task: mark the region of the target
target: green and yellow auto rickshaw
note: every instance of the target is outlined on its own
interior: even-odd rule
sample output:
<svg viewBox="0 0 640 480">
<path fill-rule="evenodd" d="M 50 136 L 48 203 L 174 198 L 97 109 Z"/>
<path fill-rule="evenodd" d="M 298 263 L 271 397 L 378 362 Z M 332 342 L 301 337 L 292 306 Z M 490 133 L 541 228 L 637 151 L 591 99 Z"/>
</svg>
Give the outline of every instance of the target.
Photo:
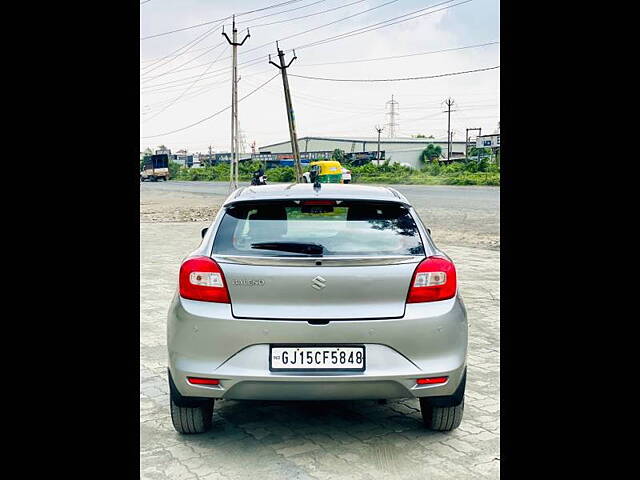
<svg viewBox="0 0 640 480">
<path fill-rule="evenodd" d="M 340 162 L 332 160 L 322 160 L 309 163 L 310 170 L 316 170 L 318 173 L 318 178 L 321 183 L 342 183 L 342 172 L 343 170 Z M 310 172 L 307 172 L 303 175 L 306 182 L 310 182 Z"/>
</svg>

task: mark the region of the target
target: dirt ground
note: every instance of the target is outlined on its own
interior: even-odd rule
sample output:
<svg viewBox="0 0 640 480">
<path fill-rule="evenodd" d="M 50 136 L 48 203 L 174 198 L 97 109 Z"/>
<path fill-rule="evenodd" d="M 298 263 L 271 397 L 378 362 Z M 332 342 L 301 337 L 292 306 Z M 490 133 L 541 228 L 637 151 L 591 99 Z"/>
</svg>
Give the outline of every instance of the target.
<svg viewBox="0 0 640 480">
<path fill-rule="evenodd" d="M 140 223 L 175 222 L 194 222 L 211 221 L 215 216 L 220 206 L 224 199 L 212 199 L 212 198 L 194 194 L 145 191 L 141 192 L 140 205 Z"/>
</svg>

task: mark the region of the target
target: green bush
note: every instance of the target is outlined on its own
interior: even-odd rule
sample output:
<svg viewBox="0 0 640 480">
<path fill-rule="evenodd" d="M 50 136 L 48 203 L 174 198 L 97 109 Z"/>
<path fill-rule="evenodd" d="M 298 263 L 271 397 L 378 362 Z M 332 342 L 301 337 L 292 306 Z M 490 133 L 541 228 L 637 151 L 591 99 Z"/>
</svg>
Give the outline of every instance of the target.
<svg viewBox="0 0 640 480">
<path fill-rule="evenodd" d="M 208 167 L 192 168 L 180 167 L 176 174 L 173 178 L 177 180 L 198 181 L 210 181 L 219 180 L 224 181 L 229 180 L 230 172 L 229 164 L 220 164 L 214 166 Z"/>
<path fill-rule="evenodd" d="M 265 171 L 267 178 L 267 182 L 293 182 L 295 179 L 295 172 L 293 167 L 287 167 L 282 167 L 272 168 Z"/>
<path fill-rule="evenodd" d="M 379 166 L 373 163 L 351 168 L 353 183 L 413 184 L 434 185 L 477 185 L 500 186 L 500 169 L 495 163 L 471 160 L 467 162 L 456 162 L 446 165 L 441 165 L 437 162 L 430 162 L 419 170 L 393 163 L 388 159 Z M 178 167 L 170 165 L 172 179 L 179 180 L 206 181 L 229 181 L 230 165 L 223 163 L 212 167 L 190 168 Z M 270 168 L 265 171 L 269 182 L 295 182 L 295 171 L 293 167 Z M 240 178 L 244 181 L 250 180 L 252 173 L 259 168 L 259 162 L 240 162 Z"/>
<path fill-rule="evenodd" d="M 168 165 L 169 171 L 169 175 L 170 179 L 175 179 L 181 167 L 178 163 L 170 161 Z"/>
</svg>

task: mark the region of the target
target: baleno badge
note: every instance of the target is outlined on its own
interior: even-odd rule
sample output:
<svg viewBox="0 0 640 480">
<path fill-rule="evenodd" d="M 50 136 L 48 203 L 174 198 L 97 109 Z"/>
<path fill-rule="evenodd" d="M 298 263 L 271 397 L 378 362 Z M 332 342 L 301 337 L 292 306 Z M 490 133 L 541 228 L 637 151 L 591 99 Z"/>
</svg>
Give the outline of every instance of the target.
<svg viewBox="0 0 640 480">
<path fill-rule="evenodd" d="M 233 285 L 236 286 L 264 286 L 265 282 L 264 280 L 233 280 Z"/>
</svg>

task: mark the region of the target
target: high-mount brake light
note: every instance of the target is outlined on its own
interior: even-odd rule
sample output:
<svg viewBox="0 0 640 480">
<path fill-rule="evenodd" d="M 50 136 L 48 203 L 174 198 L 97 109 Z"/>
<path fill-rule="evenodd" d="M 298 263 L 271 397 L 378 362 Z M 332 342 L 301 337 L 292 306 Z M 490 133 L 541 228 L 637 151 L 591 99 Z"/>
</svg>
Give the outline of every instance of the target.
<svg viewBox="0 0 640 480">
<path fill-rule="evenodd" d="M 407 303 L 419 303 L 436 301 L 449 299 L 455 296 L 457 287 L 457 277 L 454 264 L 446 258 L 438 256 L 433 256 L 425 259 L 417 266 L 412 279 L 407 298 Z"/>
<path fill-rule="evenodd" d="M 336 205 L 336 201 L 332 200 L 306 200 L 302 202 L 302 205 Z"/>
<path fill-rule="evenodd" d="M 179 277 L 179 289 L 181 297 L 187 299 L 219 303 L 230 303 L 229 295 L 222 270 L 214 260 L 208 257 L 201 256 L 189 258 L 181 265 Z"/>
</svg>

